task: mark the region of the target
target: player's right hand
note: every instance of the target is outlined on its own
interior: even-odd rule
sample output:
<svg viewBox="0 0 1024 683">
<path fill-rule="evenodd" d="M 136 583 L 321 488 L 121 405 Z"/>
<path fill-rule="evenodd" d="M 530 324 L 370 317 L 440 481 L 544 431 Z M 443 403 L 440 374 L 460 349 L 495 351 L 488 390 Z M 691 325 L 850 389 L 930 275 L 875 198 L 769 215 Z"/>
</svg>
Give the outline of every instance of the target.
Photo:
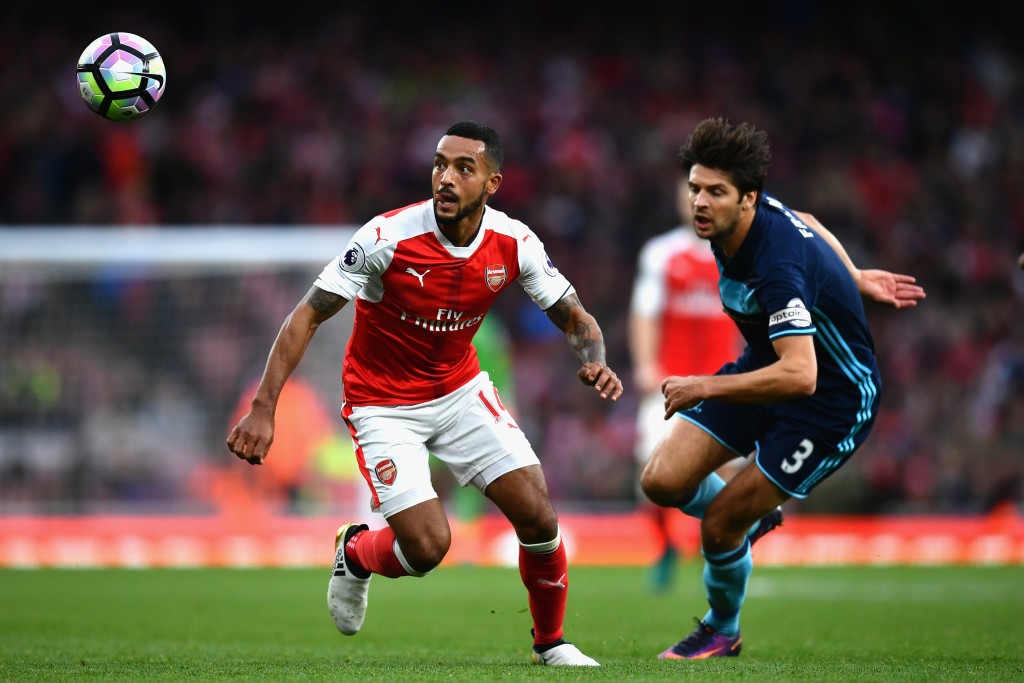
<svg viewBox="0 0 1024 683">
<path fill-rule="evenodd" d="M 665 414 L 664 419 L 668 420 L 677 412 L 694 406 L 705 398 L 701 390 L 701 384 L 706 376 L 669 376 L 662 382 L 662 393 L 665 398 Z"/>
<path fill-rule="evenodd" d="M 272 414 L 268 415 L 262 411 L 250 411 L 232 430 L 226 441 L 229 450 L 234 453 L 237 457 L 255 465 L 262 464 L 268 453 L 274 437 L 274 422 Z"/>
</svg>

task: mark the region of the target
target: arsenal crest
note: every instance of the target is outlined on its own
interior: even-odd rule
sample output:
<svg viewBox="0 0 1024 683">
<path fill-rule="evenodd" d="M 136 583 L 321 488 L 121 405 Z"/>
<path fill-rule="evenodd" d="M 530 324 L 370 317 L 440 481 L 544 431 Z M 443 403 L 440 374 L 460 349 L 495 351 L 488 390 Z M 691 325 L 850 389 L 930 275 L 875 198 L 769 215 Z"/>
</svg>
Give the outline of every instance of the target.
<svg viewBox="0 0 1024 683">
<path fill-rule="evenodd" d="M 504 285 L 507 279 L 507 271 L 505 265 L 488 265 L 485 270 L 485 277 L 486 283 L 489 289 L 494 292 L 498 292 Z"/>
<path fill-rule="evenodd" d="M 374 469 L 378 480 L 383 484 L 389 486 L 393 484 L 397 477 L 397 469 L 392 459 L 389 458 L 377 464 Z"/>
</svg>

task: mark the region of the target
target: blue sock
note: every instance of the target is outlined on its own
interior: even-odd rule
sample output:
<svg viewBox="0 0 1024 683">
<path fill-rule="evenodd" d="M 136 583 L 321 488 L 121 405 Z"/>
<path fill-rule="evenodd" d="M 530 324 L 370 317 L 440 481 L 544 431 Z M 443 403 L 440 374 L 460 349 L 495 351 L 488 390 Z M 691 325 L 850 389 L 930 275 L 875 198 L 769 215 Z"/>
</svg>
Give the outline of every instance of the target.
<svg viewBox="0 0 1024 683">
<path fill-rule="evenodd" d="M 691 498 L 684 504 L 678 506 L 681 511 L 690 516 L 702 519 L 707 508 L 711 501 L 725 486 L 725 481 L 717 474 L 712 471 L 699 485 L 697 490 Z"/>
<path fill-rule="evenodd" d="M 723 635 L 736 636 L 739 632 L 739 620 L 740 610 L 744 601 L 749 577 L 753 568 L 752 554 L 749 541 L 744 539 L 743 544 L 734 551 L 718 554 L 704 552 L 705 562 L 703 576 L 707 592 L 707 597 L 710 609 L 703 619 L 707 624 Z"/>
<path fill-rule="evenodd" d="M 696 492 L 685 504 L 678 506 L 681 511 L 688 515 L 703 520 L 704 513 L 711 501 L 725 486 L 725 482 L 718 474 L 713 472 L 701 482 Z M 756 531 L 761 520 L 755 522 L 748 532 L 748 537 Z"/>
</svg>

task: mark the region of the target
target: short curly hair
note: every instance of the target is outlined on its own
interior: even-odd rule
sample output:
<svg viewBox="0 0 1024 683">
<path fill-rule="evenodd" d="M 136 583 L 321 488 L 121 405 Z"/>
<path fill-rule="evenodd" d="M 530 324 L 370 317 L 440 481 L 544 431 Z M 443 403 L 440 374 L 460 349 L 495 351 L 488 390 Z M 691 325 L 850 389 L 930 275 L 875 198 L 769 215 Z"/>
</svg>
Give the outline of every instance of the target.
<svg viewBox="0 0 1024 683">
<path fill-rule="evenodd" d="M 497 132 L 489 126 L 475 121 L 460 121 L 450 126 L 444 134 L 481 141 L 484 143 L 484 153 L 490 160 L 496 170 L 500 172 L 503 162 L 503 145 Z"/>
</svg>

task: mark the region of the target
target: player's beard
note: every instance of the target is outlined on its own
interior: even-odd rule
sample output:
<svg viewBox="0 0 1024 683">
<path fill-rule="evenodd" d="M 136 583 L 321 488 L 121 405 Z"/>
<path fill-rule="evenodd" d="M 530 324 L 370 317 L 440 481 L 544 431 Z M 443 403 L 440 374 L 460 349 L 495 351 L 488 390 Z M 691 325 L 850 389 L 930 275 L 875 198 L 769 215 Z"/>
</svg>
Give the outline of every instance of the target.
<svg viewBox="0 0 1024 683">
<path fill-rule="evenodd" d="M 453 217 L 442 217 L 437 210 L 437 202 L 435 198 L 433 204 L 435 219 L 439 226 L 456 224 L 479 209 L 483 205 L 486 194 L 482 191 L 476 199 L 469 203 L 460 206 L 460 207 Z"/>
<path fill-rule="evenodd" d="M 740 208 L 737 204 L 736 210 L 727 216 L 722 220 L 712 216 L 712 229 L 706 238 L 710 241 L 718 243 L 731 237 L 735 232 L 740 222 L 741 216 Z"/>
</svg>

